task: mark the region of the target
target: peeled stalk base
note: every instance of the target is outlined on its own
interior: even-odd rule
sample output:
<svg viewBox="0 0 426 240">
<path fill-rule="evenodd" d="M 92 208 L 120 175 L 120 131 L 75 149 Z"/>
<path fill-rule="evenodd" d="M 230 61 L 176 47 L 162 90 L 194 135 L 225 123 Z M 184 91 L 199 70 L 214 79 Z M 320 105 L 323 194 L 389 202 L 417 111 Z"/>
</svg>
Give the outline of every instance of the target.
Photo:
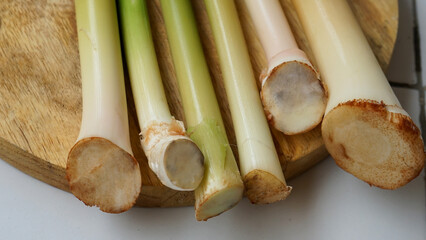
<svg viewBox="0 0 426 240">
<path fill-rule="evenodd" d="M 243 188 L 239 185 L 231 186 L 233 185 L 224 185 L 216 191 L 202 195 L 205 197 L 196 197 L 196 219 L 199 221 L 205 221 L 222 213 L 230 209 L 236 205 L 241 200 L 243 193 Z"/>
<path fill-rule="evenodd" d="M 226 134 L 224 128 L 218 125 L 216 120 L 205 120 L 189 131 L 191 138 L 197 143 L 204 155 L 206 168 L 203 180 L 195 191 L 195 214 L 198 221 L 205 220 L 218 215 L 236 205 L 242 199 L 244 188 L 233 153 L 226 138 Z"/>
<path fill-rule="evenodd" d="M 204 159 L 203 155 L 194 142 L 189 138 L 185 134 L 183 123 L 173 119 L 171 123 L 151 123 L 148 128 L 143 130 L 141 134 L 143 137 L 141 141 L 142 146 L 147 157 L 150 168 L 154 171 L 162 183 L 168 187 L 180 191 L 192 191 L 199 185 L 202 180 L 204 173 Z"/>
<path fill-rule="evenodd" d="M 242 183 L 240 177 L 230 170 L 224 169 L 223 177 L 214 175 L 218 173 L 206 174 L 205 179 L 195 191 L 195 200 L 196 198 L 195 207 L 196 211 L 195 213 L 197 221 L 205 221 L 222 213 L 234 207 L 242 199 L 244 188 Z"/>
<path fill-rule="evenodd" d="M 128 153 L 107 139 L 96 137 L 85 138 L 77 142 L 71 150 L 68 157 L 66 172 L 66 176 L 70 185 L 71 192 L 79 199 L 89 206 L 98 206 L 102 211 L 110 213 L 118 213 L 126 211 L 132 207 L 136 201 L 141 189 L 141 176 L 139 166 L 136 160 Z"/>
<path fill-rule="evenodd" d="M 254 204 L 267 204 L 286 199 L 289 194 L 291 193 L 292 187 L 286 185 L 286 183 L 281 181 L 274 175 L 268 172 L 256 169 L 248 173 L 244 178 L 244 182 L 246 189 L 246 195 L 249 200 Z"/>
<path fill-rule="evenodd" d="M 425 156 L 423 147 L 423 143 L 419 130 L 407 115 L 388 111 L 390 108 L 399 111 L 404 110 L 395 106 L 388 106 L 382 103 L 372 101 L 358 100 L 354 100 L 339 105 L 330 111 L 325 117 L 322 124 L 322 132 L 326 147 L 339 166 L 346 171 L 371 185 L 386 189 L 395 189 L 406 184 L 419 175 L 424 166 Z"/>
<path fill-rule="evenodd" d="M 315 70 L 309 65 L 305 63 L 297 61 L 285 62 L 273 68 L 267 75 L 264 80 L 261 93 L 262 100 L 268 119 L 273 126 L 280 131 L 288 135 L 292 135 L 306 132 L 312 129 L 321 122 L 326 106 L 326 96 L 322 84 L 318 79 Z"/>
</svg>

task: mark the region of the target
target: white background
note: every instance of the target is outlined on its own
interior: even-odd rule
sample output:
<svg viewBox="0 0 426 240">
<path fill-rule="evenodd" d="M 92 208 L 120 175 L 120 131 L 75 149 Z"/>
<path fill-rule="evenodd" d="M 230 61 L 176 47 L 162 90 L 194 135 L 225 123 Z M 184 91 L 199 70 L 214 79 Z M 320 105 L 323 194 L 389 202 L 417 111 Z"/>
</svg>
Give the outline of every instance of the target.
<svg viewBox="0 0 426 240">
<path fill-rule="evenodd" d="M 330 157 L 288 184 L 294 187 L 293 192 L 286 201 L 264 206 L 251 205 L 246 198 L 233 209 L 207 222 L 196 222 L 193 207 L 161 209 L 134 208 L 127 212 L 119 215 L 105 214 L 94 208 L 86 207 L 72 195 L 41 182 L 18 171 L 3 161 L 0 161 L 0 239 L 328 239 L 395 239 L 426 240 L 426 220 L 425 177 L 424 173 L 406 186 L 394 191 L 389 191 L 371 187 L 337 167 Z M 413 84 L 418 83 L 413 65 L 414 53 L 405 50 L 409 44 L 413 50 L 412 20 L 414 8 L 411 0 L 403 0 L 401 7 L 401 26 L 404 34 L 398 36 L 398 42 L 388 75 L 389 79 L 395 82 Z M 402 103 L 418 124 L 420 115 L 419 92 L 403 85 L 395 90 Z M 426 1 L 420 0 L 416 4 L 419 15 L 423 62 L 423 69 L 426 69 Z"/>
</svg>

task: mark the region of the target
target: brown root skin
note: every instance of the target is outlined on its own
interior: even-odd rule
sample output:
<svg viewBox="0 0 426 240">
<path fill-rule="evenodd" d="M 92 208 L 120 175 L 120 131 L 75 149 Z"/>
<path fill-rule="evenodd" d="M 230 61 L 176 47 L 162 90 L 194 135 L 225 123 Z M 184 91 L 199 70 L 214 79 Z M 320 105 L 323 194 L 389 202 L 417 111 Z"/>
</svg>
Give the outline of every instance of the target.
<svg viewBox="0 0 426 240">
<path fill-rule="evenodd" d="M 146 144 L 150 141 L 153 136 L 158 135 L 173 135 L 184 136 L 186 135 L 184 130 L 178 123 L 174 118 L 170 123 L 166 123 L 162 122 L 158 124 L 152 124 L 144 133 L 143 135 L 141 132 L 140 136 L 142 144 Z M 167 127 L 167 132 L 165 133 L 162 132 L 162 127 Z"/>
<path fill-rule="evenodd" d="M 354 100 L 340 104 L 329 112 L 324 118 L 322 126 L 322 132 L 325 145 L 337 164 L 343 169 L 371 185 L 386 189 L 396 189 L 406 184 L 419 175 L 424 166 L 425 160 L 424 145 L 418 128 L 408 116 L 398 113 L 389 112 L 383 102 L 378 102 L 367 100 Z"/>
<path fill-rule="evenodd" d="M 80 200 L 89 206 L 98 206 L 101 211 L 109 213 L 120 213 L 128 210 L 134 205 L 141 189 L 141 176 L 139 166 L 136 160 L 128 153 L 113 143 L 106 139 L 98 137 L 85 138 L 77 142 L 69 152 L 66 170 L 66 176 L 69 183 L 71 192 Z"/>
<path fill-rule="evenodd" d="M 273 175 L 268 172 L 261 170 L 253 170 L 247 174 L 244 178 L 244 182 L 246 190 L 245 194 L 250 201 L 254 204 L 267 204 L 286 199 L 291 192 L 292 188 L 288 186 Z"/>
<path fill-rule="evenodd" d="M 264 108 L 265 113 L 270 124 L 283 133 L 289 135 L 301 134 L 309 131 L 316 127 L 322 120 L 326 105 L 327 95 L 327 91 L 324 83 L 320 80 L 317 72 L 309 65 L 303 62 L 297 61 L 288 61 L 274 67 L 270 72 L 262 72 L 261 79 L 265 79 L 261 92 L 261 98 Z"/>
</svg>

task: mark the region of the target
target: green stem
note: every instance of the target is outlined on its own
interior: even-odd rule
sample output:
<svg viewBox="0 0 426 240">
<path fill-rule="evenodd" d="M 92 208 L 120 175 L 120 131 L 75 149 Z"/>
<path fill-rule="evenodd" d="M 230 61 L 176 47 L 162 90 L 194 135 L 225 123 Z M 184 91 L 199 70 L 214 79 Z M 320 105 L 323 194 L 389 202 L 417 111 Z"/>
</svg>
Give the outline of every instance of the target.
<svg viewBox="0 0 426 240">
<path fill-rule="evenodd" d="M 119 5 L 122 34 L 133 94 L 139 121 L 141 128 L 143 128 L 153 120 L 160 122 L 170 122 L 171 116 L 168 106 L 164 90 L 153 43 L 146 4 L 144 0 L 120 0 Z"/>
<path fill-rule="evenodd" d="M 218 105 L 198 34 L 190 2 L 186 0 L 162 0 L 161 3 L 169 41 L 178 81 L 179 88 L 182 98 L 185 115 L 188 125 L 191 129 L 191 137 L 204 153 L 206 170 L 203 182 L 195 191 L 196 203 L 196 216 L 198 220 L 205 220 L 219 214 L 235 205 L 240 201 L 243 191 L 243 186 L 236 162 L 228 141 Z"/>
</svg>

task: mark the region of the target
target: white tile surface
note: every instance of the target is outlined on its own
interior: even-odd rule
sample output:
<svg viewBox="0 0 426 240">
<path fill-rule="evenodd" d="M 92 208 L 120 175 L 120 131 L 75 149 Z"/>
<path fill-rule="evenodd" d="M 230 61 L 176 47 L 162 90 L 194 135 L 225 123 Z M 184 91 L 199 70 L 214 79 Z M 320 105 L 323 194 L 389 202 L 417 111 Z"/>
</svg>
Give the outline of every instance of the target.
<svg viewBox="0 0 426 240">
<path fill-rule="evenodd" d="M 264 206 L 251 205 L 245 198 L 237 207 L 218 217 L 199 223 L 195 221 L 192 207 L 180 208 L 156 209 L 133 208 L 129 212 L 118 215 L 111 215 L 100 212 L 94 208 L 86 207 L 71 195 L 34 179 L 16 170 L 0 160 L 0 187 L 2 194 L 0 198 L 0 239 L 153 239 L 317 239 L 395 239 L 426 240 L 424 174 L 401 189 L 390 191 L 373 188 L 337 167 L 332 159 L 328 158 L 308 172 L 290 183 L 294 188 L 294 192 L 286 201 Z"/>
<path fill-rule="evenodd" d="M 426 87 L 426 1 L 424 0 L 418 0 L 416 1 L 418 24 L 420 38 L 420 42 L 421 54 L 420 53 L 421 59 L 421 67 L 423 71 L 422 75 L 422 79 L 423 87 Z"/>
<path fill-rule="evenodd" d="M 414 42 L 413 31 L 414 22 L 413 13 L 414 9 L 412 0 L 400 0 L 399 3 L 399 19 L 398 34 L 394 50 L 393 55 L 388 68 L 387 73 L 388 80 L 392 82 L 408 84 L 412 85 L 417 83 L 417 80 L 415 72 L 415 61 L 414 54 L 415 52 L 413 42 Z M 424 2 L 426 0 L 420 0 Z"/>
</svg>

